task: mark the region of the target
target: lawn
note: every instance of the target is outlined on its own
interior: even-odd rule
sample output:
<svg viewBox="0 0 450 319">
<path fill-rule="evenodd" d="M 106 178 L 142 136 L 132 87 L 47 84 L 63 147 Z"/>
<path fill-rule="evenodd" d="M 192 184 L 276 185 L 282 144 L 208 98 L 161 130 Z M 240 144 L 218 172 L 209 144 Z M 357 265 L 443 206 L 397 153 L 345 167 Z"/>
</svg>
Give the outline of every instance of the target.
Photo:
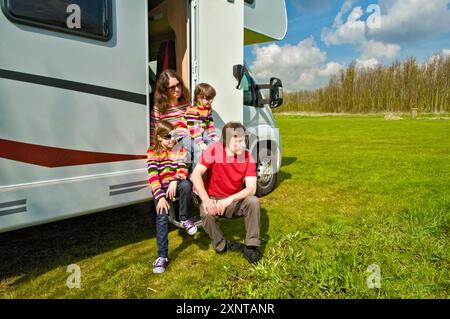
<svg viewBox="0 0 450 319">
<path fill-rule="evenodd" d="M 448 298 L 450 294 L 450 121 L 425 119 L 415 120 L 385 121 L 382 116 L 306 117 L 280 114 L 276 119 L 282 135 L 283 163 L 275 191 L 262 199 L 261 226 L 263 258 L 258 265 L 250 265 L 237 251 L 217 256 L 210 247 L 207 235 L 201 230 L 193 238 L 172 226 L 169 235 L 169 267 L 163 275 L 153 275 L 151 264 L 156 257 L 156 243 L 153 217 L 148 203 L 40 226 L 0 235 L 0 297 L 5 298 Z M 241 240 L 245 238 L 243 219 L 222 221 L 223 229 L 230 239 Z M 67 268 L 72 263 L 81 267 L 81 289 L 70 289 L 66 286 Z M 367 272 L 370 265 L 379 270 L 380 280 L 373 285 L 374 272 Z"/>
</svg>

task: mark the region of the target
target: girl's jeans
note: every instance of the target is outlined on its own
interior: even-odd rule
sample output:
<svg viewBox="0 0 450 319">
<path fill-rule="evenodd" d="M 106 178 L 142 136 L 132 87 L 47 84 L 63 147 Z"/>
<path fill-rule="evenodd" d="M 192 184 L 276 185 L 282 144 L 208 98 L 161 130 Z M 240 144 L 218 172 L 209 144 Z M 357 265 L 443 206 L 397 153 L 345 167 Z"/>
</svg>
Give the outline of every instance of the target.
<svg viewBox="0 0 450 319">
<path fill-rule="evenodd" d="M 168 258 L 168 211 L 166 215 L 166 213 L 156 215 L 156 233 L 158 249 L 158 257 Z M 192 183 L 188 180 L 181 180 L 178 184 L 177 191 L 177 195 L 179 195 L 179 215 L 181 221 L 186 221 L 189 217 L 189 210 L 191 198 L 192 190 Z M 154 200 L 156 208 L 157 202 L 158 201 Z M 170 201 L 169 199 L 166 200 Z"/>
</svg>

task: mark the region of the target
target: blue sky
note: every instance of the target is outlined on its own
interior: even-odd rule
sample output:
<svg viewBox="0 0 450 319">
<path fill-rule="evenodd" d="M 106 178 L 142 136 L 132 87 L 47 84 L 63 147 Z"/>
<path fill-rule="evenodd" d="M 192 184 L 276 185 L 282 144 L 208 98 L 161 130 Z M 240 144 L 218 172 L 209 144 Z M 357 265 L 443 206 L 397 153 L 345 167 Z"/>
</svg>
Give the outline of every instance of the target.
<svg viewBox="0 0 450 319">
<path fill-rule="evenodd" d="M 313 89 L 326 85 L 330 77 L 353 62 L 359 67 L 372 67 L 379 64 L 389 64 L 396 60 L 403 60 L 408 57 L 415 57 L 419 63 L 425 63 L 431 56 L 439 54 L 450 55 L 450 0 L 344 0 L 340 1 L 326 0 L 286 0 L 288 19 L 288 30 L 284 40 L 245 47 L 245 59 L 259 81 L 267 81 L 267 77 L 274 76 L 280 77 L 289 91 L 299 89 Z"/>
</svg>

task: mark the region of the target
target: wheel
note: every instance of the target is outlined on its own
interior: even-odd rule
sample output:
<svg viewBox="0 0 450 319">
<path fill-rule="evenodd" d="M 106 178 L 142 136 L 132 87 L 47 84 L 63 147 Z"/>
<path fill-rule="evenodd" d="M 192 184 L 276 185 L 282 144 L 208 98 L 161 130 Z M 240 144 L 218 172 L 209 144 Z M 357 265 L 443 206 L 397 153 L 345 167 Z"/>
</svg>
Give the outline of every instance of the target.
<svg viewBox="0 0 450 319">
<path fill-rule="evenodd" d="M 258 143 L 257 168 L 257 188 L 256 195 L 259 197 L 264 196 L 270 193 L 274 188 L 276 183 L 277 177 L 277 165 L 276 161 L 278 157 L 278 154 L 273 152 L 271 149 L 266 146 L 262 146 Z"/>
</svg>

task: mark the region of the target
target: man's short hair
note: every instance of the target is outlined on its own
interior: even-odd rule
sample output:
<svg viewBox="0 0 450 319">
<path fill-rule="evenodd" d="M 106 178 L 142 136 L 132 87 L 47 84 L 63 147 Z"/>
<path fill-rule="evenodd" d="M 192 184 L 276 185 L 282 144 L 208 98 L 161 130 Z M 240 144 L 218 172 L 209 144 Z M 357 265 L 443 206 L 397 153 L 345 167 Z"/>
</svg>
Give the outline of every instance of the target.
<svg viewBox="0 0 450 319">
<path fill-rule="evenodd" d="M 228 145 L 232 137 L 235 137 L 243 135 L 245 136 L 246 130 L 245 126 L 242 123 L 238 122 L 227 122 L 222 129 L 222 142 L 224 146 Z"/>
</svg>

